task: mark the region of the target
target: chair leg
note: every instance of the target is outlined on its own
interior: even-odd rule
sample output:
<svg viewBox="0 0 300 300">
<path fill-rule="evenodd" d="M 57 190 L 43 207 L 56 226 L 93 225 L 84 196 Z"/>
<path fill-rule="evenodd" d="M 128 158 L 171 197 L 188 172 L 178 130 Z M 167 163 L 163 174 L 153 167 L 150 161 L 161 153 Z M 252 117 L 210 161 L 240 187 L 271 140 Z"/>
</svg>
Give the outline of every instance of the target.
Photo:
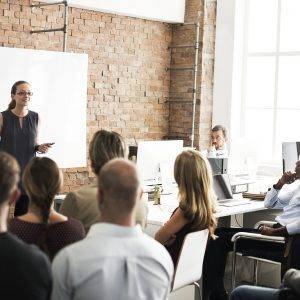
<svg viewBox="0 0 300 300">
<path fill-rule="evenodd" d="M 232 272 L 231 287 L 232 291 L 235 287 L 236 283 L 236 253 L 235 244 L 234 247 L 232 261 Z"/>
<path fill-rule="evenodd" d="M 254 260 L 254 285 L 257 286 L 258 284 L 258 260 Z"/>
<path fill-rule="evenodd" d="M 200 286 L 198 282 L 193 282 L 194 287 L 195 285 L 195 290 L 197 290 L 198 298 L 195 298 L 201 300 L 202 299 L 202 295 Z"/>
</svg>

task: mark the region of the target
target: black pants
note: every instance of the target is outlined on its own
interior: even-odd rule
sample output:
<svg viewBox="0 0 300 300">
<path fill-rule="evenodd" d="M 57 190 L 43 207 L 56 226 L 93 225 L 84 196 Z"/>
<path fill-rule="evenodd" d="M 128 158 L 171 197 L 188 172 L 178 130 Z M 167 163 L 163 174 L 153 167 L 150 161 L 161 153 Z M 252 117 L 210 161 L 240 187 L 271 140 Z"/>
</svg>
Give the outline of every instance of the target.
<svg viewBox="0 0 300 300">
<path fill-rule="evenodd" d="M 216 229 L 215 234 L 219 237 L 215 240 L 211 239 L 208 243 L 205 255 L 203 267 L 203 289 L 204 299 L 208 299 L 208 297 L 212 292 L 216 294 L 221 293 L 225 290 L 223 281 L 228 253 L 233 250 L 233 243 L 230 241 L 233 235 L 238 232 L 244 232 L 259 233 L 258 229 L 242 228 L 225 228 L 221 227 Z M 245 255 L 254 255 L 263 258 L 279 261 L 283 260 L 284 246 L 285 245 L 261 241 L 242 240 L 241 239 L 237 245 L 238 251 L 241 251 Z"/>
<path fill-rule="evenodd" d="M 28 210 L 29 200 L 28 196 L 23 194 L 22 194 L 16 203 L 15 206 L 14 216 L 20 216 L 26 214 Z"/>
</svg>

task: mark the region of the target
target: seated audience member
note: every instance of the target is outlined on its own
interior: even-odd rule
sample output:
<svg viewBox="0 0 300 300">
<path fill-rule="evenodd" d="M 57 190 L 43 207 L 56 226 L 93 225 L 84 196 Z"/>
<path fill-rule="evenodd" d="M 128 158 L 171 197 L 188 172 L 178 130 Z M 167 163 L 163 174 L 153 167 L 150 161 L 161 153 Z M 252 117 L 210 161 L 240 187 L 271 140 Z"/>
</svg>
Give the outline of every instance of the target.
<svg viewBox="0 0 300 300">
<path fill-rule="evenodd" d="M 173 213 L 170 219 L 155 235 L 155 239 L 164 245 L 171 255 L 174 265 L 176 265 L 182 244 L 186 234 L 190 232 L 205 229 L 209 229 L 210 236 L 213 236 L 216 225 L 216 220 L 213 215 L 214 209 L 214 196 L 212 190 L 212 178 L 210 166 L 207 161 L 198 151 L 192 150 L 181 152 L 176 159 L 174 167 L 174 176 L 179 189 L 179 206 Z"/>
<path fill-rule="evenodd" d="M 85 237 L 84 229 L 82 225 L 79 221 L 62 215 L 56 212 L 53 207 L 54 198 L 61 188 L 62 182 L 62 175 L 58 167 L 54 161 L 46 157 L 35 157 L 27 165 L 23 174 L 23 184 L 26 192 L 30 200 L 28 211 L 25 215 L 14 218 L 9 224 L 9 231 L 17 236 L 28 244 L 36 244 L 47 254 L 51 260 L 60 249 Z"/>
<path fill-rule="evenodd" d="M 205 151 L 208 158 L 226 158 L 228 157 L 227 142 L 227 130 L 224 126 L 220 125 L 217 125 L 212 128 L 211 135 L 211 144 L 209 148 Z"/>
<path fill-rule="evenodd" d="M 280 300 L 279 296 L 280 290 L 285 288 L 289 288 L 291 296 L 285 299 L 295 300 L 300 298 L 300 271 L 295 269 L 289 269 L 286 273 L 283 279 L 282 285 L 281 285 L 280 289 L 275 289 L 263 287 L 253 286 L 241 286 L 235 289 L 232 293 L 230 297 L 231 300 Z"/>
<path fill-rule="evenodd" d="M 99 188 L 98 193 L 98 200 L 100 213 L 100 222 L 93 225 L 85 239 L 62 250 L 55 258 L 52 266 L 54 281 L 54 286 L 52 296 L 52 300 L 61 299 L 94 300 L 120 299 L 124 300 L 128 299 L 167 299 L 173 274 L 173 265 L 170 257 L 164 247 L 142 232 L 140 225 L 135 225 L 134 214 L 135 207 L 141 196 L 140 184 L 135 166 L 130 162 L 123 159 L 114 159 L 107 163 L 101 170 L 98 177 Z"/>
<path fill-rule="evenodd" d="M 52 283 L 50 263 L 46 255 L 35 246 L 31 246 L 26 244 L 11 234 L 7 232 L 7 221 L 9 209 L 9 205 L 15 202 L 21 194 L 18 188 L 19 175 L 20 170 L 16 160 L 11 156 L 4 152 L 0 152 L 0 279 L 0 299 L 19 299 L 42 300 L 49 299 L 51 291 Z"/>
<path fill-rule="evenodd" d="M 228 297 L 224 287 L 223 279 L 225 270 L 227 255 L 229 251 L 232 251 L 233 246 L 231 240 L 232 236 L 236 233 L 242 231 L 260 233 L 267 235 L 282 236 L 300 234 L 300 223 L 299 219 L 300 209 L 300 184 L 294 191 L 284 194 L 279 192 L 283 185 L 292 183 L 300 177 L 300 161 L 297 161 L 294 174 L 288 172 L 284 173 L 277 183 L 270 190 L 267 194 L 264 201 L 266 207 L 273 208 L 283 208 L 283 213 L 276 218 L 277 224 L 273 228 L 264 226 L 259 229 L 241 228 L 216 228 L 216 235 L 219 237 L 215 240 L 211 240 L 208 244 L 204 261 L 203 278 L 204 295 L 212 294 L 210 299 L 227 299 Z M 284 245 L 260 241 L 241 240 L 238 246 L 245 254 L 258 256 L 264 258 L 275 259 L 279 261 L 283 259 L 284 249 Z"/>
<path fill-rule="evenodd" d="M 81 221 L 88 233 L 90 226 L 99 221 L 100 213 L 98 209 L 97 194 L 97 184 L 95 179 L 95 182 L 89 185 L 69 193 L 64 200 L 60 212 L 67 216 L 72 217 Z M 94 174 L 98 175 L 103 165 L 113 158 L 124 157 L 124 143 L 122 138 L 118 133 L 101 130 L 95 133 L 89 147 L 89 155 L 91 160 L 91 164 Z M 135 217 L 137 223 L 141 224 L 142 228 L 144 228 L 146 224 L 146 219 L 148 211 L 147 201 L 142 200 L 138 204 Z"/>
</svg>

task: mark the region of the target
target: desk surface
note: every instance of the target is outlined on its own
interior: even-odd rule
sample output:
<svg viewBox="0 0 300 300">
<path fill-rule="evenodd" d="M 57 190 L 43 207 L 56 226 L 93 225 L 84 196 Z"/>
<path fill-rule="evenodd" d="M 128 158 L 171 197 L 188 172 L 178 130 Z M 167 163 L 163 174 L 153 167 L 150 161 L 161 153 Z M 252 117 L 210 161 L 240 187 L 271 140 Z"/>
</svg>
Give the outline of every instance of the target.
<svg viewBox="0 0 300 300">
<path fill-rule="evenodd" d="M 161 226 L 168 221 L 174 209 L 178 206 L 178 202 L 176 198 L 176 194 L 172 194 L 168 195 L 161 195 L 161 205 L 154 205 L 152 201 L 149 204 L 149 211 L 147 220 L 147 224 L 156 225 Z M 220 206 L 218 208 L 216 215 L 217 218 L 224 217 L 232 215 L 245 213 L 257 211 L 266 209 L 264 205 L 263 201 L 250 201 L 250 203 L 248 204 L 239 205 L 230 207 Z"/>
</svg>

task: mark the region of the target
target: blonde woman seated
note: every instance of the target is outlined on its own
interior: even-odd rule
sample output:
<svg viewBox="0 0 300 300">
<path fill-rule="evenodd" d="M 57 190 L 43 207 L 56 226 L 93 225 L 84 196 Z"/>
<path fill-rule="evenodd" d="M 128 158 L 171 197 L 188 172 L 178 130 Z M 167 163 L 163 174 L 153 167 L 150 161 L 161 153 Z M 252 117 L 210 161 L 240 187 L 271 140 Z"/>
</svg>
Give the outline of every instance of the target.
<svg viewBox="0 0 300 300">
<path fill-rule="evenodd" d="M 214 195 L 212 191 L 212 178 L 210 166 L 207 161 L 198 151 L 193 150 L 189 150 L 181 153 L 176 159 L 174 169 L 174 176 L 179 188 L 179 205 L 173 213 L 170 219 L 155 235 L 155 239 L 164 245 L 171 255 L 175 267 L 185 235 L 191 232 L 205 229 L 209 229 L 209 233 L 213 238 L 216 225 L 216 220 L 214 216 Z"/>
<path fill-rule="evenodd" d="M 27 214 L 12 219 L 9 225 L 9 231 L 28 244 L 35 244 L 48 255 L 51 260 L 60 249 L 85 237 L 85 232 L 82 224 L 78 221 L 60 214 L 55 211 L 53 207 L 54 196 L 59 192 L 62 184 L 62 175 L 58 167 L 54 161 L 46 157 L 35 157 L 27 165 L 23 174 L 23 185 L 30 201 Z"/>
<path fill-rule="evenodd" d="M 98 208 L 97 193 L 97 181 L 95 180 L 92 184 L 82 187 L 67 194 L 66 198 L 65 198 L 61 207 L 60 212 L 65 215 L 80 220 L 84 226 L 87 233 L 91 226 L 99 221 L 100 217 L 100 213 Z M 91 166 L 94 173 L 97 176 L 104 165 L 113 158 L 125 158 L 125 145 L 121 135 L 113 131 L 99 130 L 94 135 L 89 147 L 89 154 L 91 162 Z M 137 204 L 135 212 L 135 220 L 144 228 L 146 224 L 146 220 L 148 212 L 147 199 L 142 199 Z"/>
</svg>

